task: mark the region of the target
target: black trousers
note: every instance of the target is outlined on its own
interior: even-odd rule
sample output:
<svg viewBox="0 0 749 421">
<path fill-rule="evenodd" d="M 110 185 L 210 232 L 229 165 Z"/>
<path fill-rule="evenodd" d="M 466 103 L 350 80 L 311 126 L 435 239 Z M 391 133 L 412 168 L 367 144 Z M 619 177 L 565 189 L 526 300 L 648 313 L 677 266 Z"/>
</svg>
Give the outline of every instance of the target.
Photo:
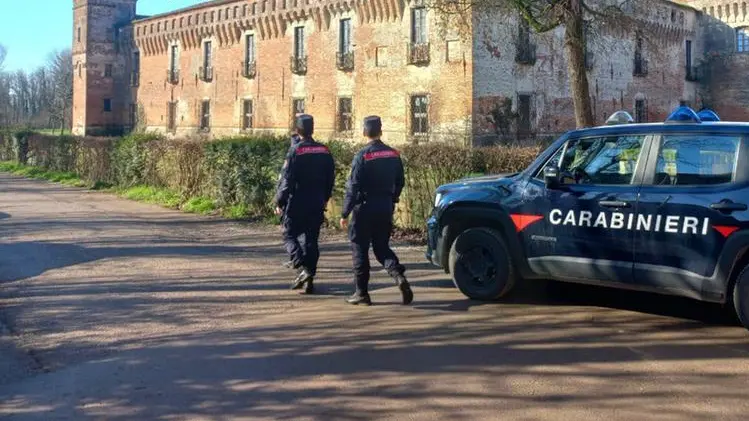
<svg viewBox="0 0 749 421">
<path fill-rule="evenodd" d="M 311 212 L 307 214 L 295 216 L 286 215 L 283 220 L 283 236 L 285 247 L 295 268 L 299 268 L 303 267 L 313 276 L 315 276 L 320 253 L 318 243 L 321 226 L 324 219 L 324 212 Z"/>
<path fill-rule="evenodd" d="M 401 265 L 397 256 L 389 246 L 389 242 L 393 227 L 392 222 L 393 212 L 374 212 L 365 208 L 356 208 L 352 215 L 352 219 L 349 229 L 349 238 L 352 246 L 354 277 L 357 291 L 361 293 L 367 293 L 370 273 L 369 249 L 371 245 L 377 260 L 387 271 L 390 276 L 394 277 L 405 273 L 405 267 Z"/>
</svg>

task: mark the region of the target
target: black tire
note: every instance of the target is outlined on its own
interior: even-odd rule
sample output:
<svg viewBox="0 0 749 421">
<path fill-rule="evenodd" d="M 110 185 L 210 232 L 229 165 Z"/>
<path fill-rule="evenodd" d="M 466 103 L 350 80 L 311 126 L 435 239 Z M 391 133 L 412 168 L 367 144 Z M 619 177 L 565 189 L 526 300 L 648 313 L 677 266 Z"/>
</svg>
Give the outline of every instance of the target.
<svg viewBox="0 0 749 421">
<path fill-rule="evenodd" d="M 449 256 L 449 267 L 454 284 L 463 294 L 472 299 L 487 301 L 500 298 L 508 293 L 515 284 L 516 278 L 514 266 L 506 245 L 501 235 L 495 230 L 488 228 L 471 228 L 459 234 L 451 246 Z"/>
<path fill-rule="evenodd" d="M 745 328 L 749 330 L 749 267 L 745 267 L 738 276 L 733 290 L 733 300 L 736 313 L 740 321 Z"/>
</svg>

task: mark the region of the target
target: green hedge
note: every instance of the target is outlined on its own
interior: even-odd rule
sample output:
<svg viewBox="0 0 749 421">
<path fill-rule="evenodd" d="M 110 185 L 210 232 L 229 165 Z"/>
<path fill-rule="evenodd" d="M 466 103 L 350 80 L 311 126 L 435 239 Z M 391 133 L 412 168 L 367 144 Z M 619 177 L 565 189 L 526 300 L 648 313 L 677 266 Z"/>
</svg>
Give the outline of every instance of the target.
<svg viewBox="0 0 749 421">
<path fill-rule="evenodd" d="M 154 134 L 140 134 L 117 138 L 53 136 L 20 130 L 0 130 L 0 159 L 36 166 L 49 170 L 74 173 L 91 185 L 125 188 L 143 186 L 168 189 L 177 193 L 180 205 L 193 204 L 198 197 L 201 203 L 211 199 L 217 208 L 228 210 L 234 216 L 270 217 L 273 209 L 272 202 L 278 177 L 289 143 L 289 138 L 274 136 L 235 137 L 206 142 L 200 139 L 170 139 Z M 503 146 L 471 149 L 442 143 L 429 143 L 418 145 L 407 145 L 400 148 L 406 171 L 406 183 L 395 224 L 402 228 L 422 228 L 432 208 L 434 191 L 437 186 L 473 174 L 513 172 L 526 167 L 539 151 L 538 147 Z M 333 140 L 326 142 L 335 158 L 337 171 L 334 199 L 328 211 L 329 219 L 334 220 L 339 212 L 352 159 L 361 144 Z"/>
</svg>

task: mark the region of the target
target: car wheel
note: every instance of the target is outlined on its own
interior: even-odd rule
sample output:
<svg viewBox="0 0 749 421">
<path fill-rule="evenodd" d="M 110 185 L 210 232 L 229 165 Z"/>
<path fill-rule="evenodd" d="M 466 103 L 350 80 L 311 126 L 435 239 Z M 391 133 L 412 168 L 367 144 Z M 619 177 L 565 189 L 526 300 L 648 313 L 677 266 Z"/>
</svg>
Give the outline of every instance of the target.
<svg viewBox="0 0 749 421">
<path fill-rule="evenodd" d="M 747 267 L 739 274 L 734 286 L 733 295 L 734 307 L 740 321 L 745 328 L 749 329 L 749 267 Z"/>
<path fill-rule="evenodd" d="M 471 228 L 458 235 L 452 245 L 449 254 L 449 266 L 455 286 L 465 295 L 470 298 L 480 300 L 495 300 L 507 294 L 515 284 L 515 273 L 511 258 L 504 240 L 497 231 L 487 228 Z"/>
</svg>

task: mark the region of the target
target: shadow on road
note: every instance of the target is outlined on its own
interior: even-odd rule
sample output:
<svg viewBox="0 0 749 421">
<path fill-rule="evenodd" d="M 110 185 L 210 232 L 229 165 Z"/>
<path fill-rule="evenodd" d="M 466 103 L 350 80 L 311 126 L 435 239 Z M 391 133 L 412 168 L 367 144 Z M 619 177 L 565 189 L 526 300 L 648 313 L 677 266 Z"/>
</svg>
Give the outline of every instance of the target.
<svg viewBox="0 0 749 421">
<path fill-rule="evenodd" d="M 106 402 L 106 419 L 116 420 L 196 417 L 247 416 L 290 421 L 303 418 L 357 420 L 439 413 L 443 419 L 476 419 L 480 413 L 486 418 L 502 404 L 505 417 L 546 406 L 561 414 L 581 406 L 593 408 L 600 413 L 625 413 L 633 419 L 650 419 L 656 413 L 667 413 L 672 419 L 693 420 L 713 418 L 715 407 L 734 408 L 732 414 L 740 414 L 746 407 L 745 372 L 717 369 L 724 364 L 745 367 L 749 357 L 747 340 L 725 333 L 711 336 L 710 343 L 697 341 L 707 327 L 692 323 L 679 324 L 669 337 L 663 337 L 663 325 L 652 319 L 620 315 L 607 321 L 630 331 L 625 336 L 611 329 L 598 329 L 588 320 L 569 319 L 565 309 L 550 307 L 534 311 L 532 324 L 527 313 L 517 308 L 505 310 L 500 323 L 493 314 L 470 319 L 441 316 L 432 321 L 416 317 L 394 317 L 377 310 L 337 318 L 329 313 L 306 312 L 302 320 L 278 319 L 263 326 L 184 337 L 165 334 L 143 343 L 123 341 L 110 348 L 111 355 L 75 369 L 75 382 L 98 385 L 79 396 L 56 395 L 48 390 L 18 392 L 4 398 L 6 405 L 23 402 L 29 408 L 81 408 L 93 402 Z M 479 374 L 482 380 L 482 388 L 465 388 L 449 379 L 470 379 Z M 680 396 L 693 396 L 717 406 L 684 405 Z M 657 388 L 640 388 L 653 377 L 664 379 Z M 534 393 L 523 393 L 531 376 L 534 380 Z M 26 414 L 42 416 L 45 412 L 28 409 Z M 681 367 L 700 367 L 698 373 Z M 97 415 L 95 407 L 88 414 Z"/>
<path fill-rule="evenodd" d="M 383 304 L 364 309 L 348 307 L 323 297 L 300 297 L 287 290 L 285 270 L 266 269 L 255 275 L 215 271 L 215 263 L 251 258 L 281 263 L 283 255 L 277 233 L 268 230 L 215 232 L 235 225 L 170 216 L 155 220 L 134 217 L 112 218 L 100 212 L 97 218 L 2 219 L 0 229 L 4 236 L 25 239 L 0 244 L 0 297 L 13 287 L 15 301 L 3 308 L 12 327 L 14 313 L 22 312 L 53 345 L 38 351 L 49 372 L 0 388 L 0 414 L 25 414 L 18 419 L 59 419 L 49 413 L 71 414 L 68 419 L 106 419 L 110 420 L 248 417 L 291 421 L 306 418 L 350 420 L 411 418 L 465 420 L 474 419 L 539 419 L 539 408 L 551 408 L 559 419 L 574 419 L 580 408 L 593 408 L 601 414 L 619 414 L 626 419 L 649 419 L 664 413 L 674 420 L 739 419 L 749 411 L 745 381 L 749 373 L 749 341 L 742 329 L 721 327 L 736 324 L 721 308 L 685 299 L 561 283 L 527 282 L 498 304 L 466 300 L 443 273 L 422 262 L 406 262 L 417 294 L 413 307 Z M 132 266 L 132 257 L 176 257 L 195 265 L 194 269 L 130 267 L 126 278 L 120 273 L 59 272 L 42 280 L 30 279 L 53 270 L 105 260 Z M 339 296 L 350 292 L 348 244 L 339 240 L 324 244 L 321 252 L 333 263 L 322 268 L 321 294 Z M 291 311 L 307 300 L 320 300 L 323 305 Z M 393 286 L 383 277 L 377 278 L 373 290 Z M 39 241 L 45 235 L 67 235 L 66 240 Z"/>
</svg>

